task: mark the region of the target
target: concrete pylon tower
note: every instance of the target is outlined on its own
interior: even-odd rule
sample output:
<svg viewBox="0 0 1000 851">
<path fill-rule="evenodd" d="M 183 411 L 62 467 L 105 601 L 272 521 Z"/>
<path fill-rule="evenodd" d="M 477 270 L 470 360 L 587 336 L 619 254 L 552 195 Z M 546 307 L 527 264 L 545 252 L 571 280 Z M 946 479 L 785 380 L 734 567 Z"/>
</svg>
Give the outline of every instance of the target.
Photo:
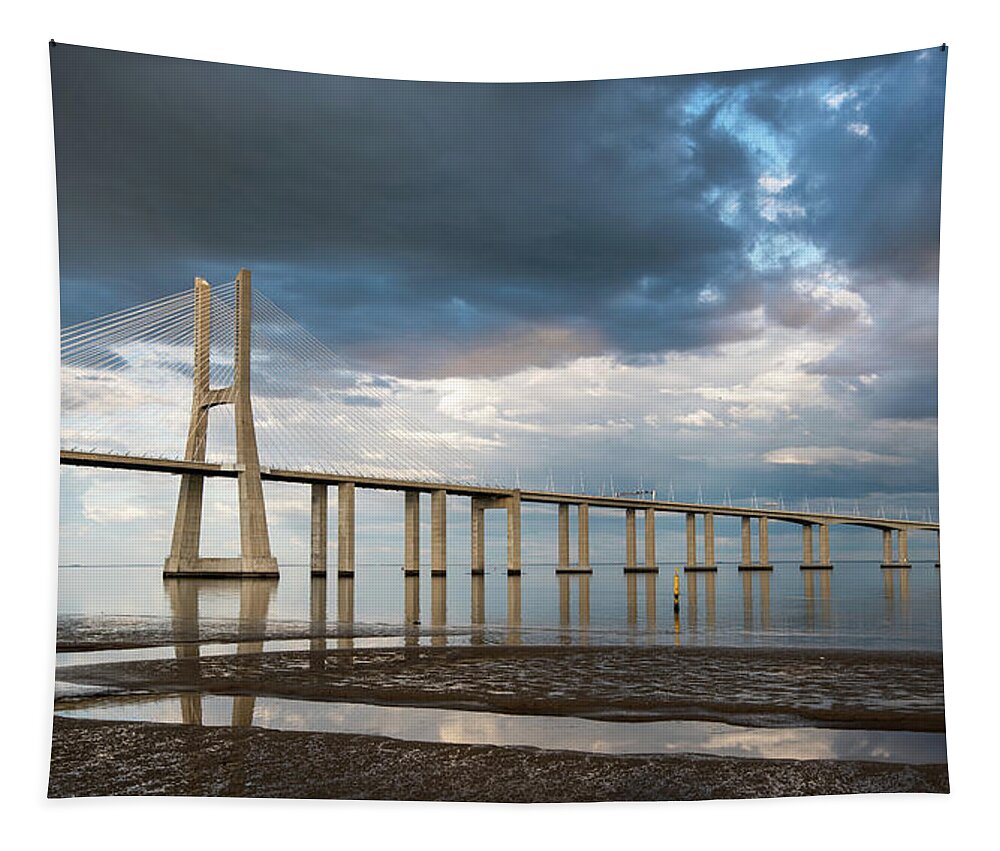
<svg viewBox="0 0 1000 851">
<path fill-rule="evenodd" d="M 164 565 L 164 574 L 172 576 L 278 576 L 277 561 L 271 554 L 252 411 L 250 369 L 252 308 L 250 270 L 241 269 L 236 281 L 236 311 L 233 383 L 228 387 L 212 389 L 210 385 L 211 286 L 201 278 L 195 279 L 195 315 L 194 376 L 191 414 L 184 460 L 205 461 L 209 410 L 218 405 L 231 404 L 234 408 L 240 532 L 240 556 L 233 558 L 206 558 L 199 556 L 204 477 L 196 474 L 182 474 L 170 554 Z"/>
</svg>

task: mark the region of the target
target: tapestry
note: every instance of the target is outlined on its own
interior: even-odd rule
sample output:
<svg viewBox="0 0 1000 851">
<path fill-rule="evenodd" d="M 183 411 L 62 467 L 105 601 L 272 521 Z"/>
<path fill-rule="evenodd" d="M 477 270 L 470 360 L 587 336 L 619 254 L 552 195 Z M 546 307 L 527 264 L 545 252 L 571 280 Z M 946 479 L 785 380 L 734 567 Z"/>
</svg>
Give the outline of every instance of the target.
<svg viewBox="0 0 1000 851">
<path fill-rule="evenodd" d="M 50 43 L 58 200 L 61 336 L 60 547 L 50 796 L 164 795 L 518 802 L 669 800 L 885 792 L 948 793 L 942 660 L 937 447 L 937 294 L 946 47 L 816 64 L 677 76 L 528 83 L 436 82 L 318 75 Z"/>
</svg>

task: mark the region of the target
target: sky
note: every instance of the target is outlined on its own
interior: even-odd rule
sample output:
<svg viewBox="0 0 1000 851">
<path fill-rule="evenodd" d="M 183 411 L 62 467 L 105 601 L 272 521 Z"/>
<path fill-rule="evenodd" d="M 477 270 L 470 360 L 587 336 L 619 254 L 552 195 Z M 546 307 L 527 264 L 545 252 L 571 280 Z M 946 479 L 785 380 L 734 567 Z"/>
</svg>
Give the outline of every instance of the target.
<svg viewBox="0 0 1000 851">
<path fill-rule="evenodd" d="M 492 481 L 569 490 L 653 488 L 681 499 L 768 499 L 918 515 L 937 508 L 937 326 L 938 236 L 946 52 L 931 49 L 849 61 L 705 75 L 535 84 L 432 83 L 352 78 L 266 70 L 57 45 L 52 49 L 63 327 L 181 290 L 197 275 L 223 283 L 242 266 L 252 269 L 255 288 L 385 390 L 383 396 L 435 432 L 449 435 Z M 176 484 L 134 479 L 124 497 L 107 472 L 63 471 L 63 561 L 102 556 L 125 540 L 151 542 L 168 526 Z"/>
</svg>

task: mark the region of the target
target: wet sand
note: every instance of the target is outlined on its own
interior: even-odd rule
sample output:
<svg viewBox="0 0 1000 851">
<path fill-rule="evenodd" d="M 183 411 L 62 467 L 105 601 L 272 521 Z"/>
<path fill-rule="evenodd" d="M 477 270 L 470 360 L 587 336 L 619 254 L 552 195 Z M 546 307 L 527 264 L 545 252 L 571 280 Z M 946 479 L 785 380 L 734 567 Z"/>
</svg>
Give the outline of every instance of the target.
<svg viewBox="0 0 1000 851">
<path fill-rule="evenodd" d="M 200 657 L 197 642 L 177 646 L 179 658 L 82 664 L 60 668 L 56 676 L 79 691 L 58 701 L 57 707 L 83 707 L 101 695 L 211 694 L 280 697 L 399 706 L 455 708 L 517 714 L 571 716 L 609 720 L 709 720 L 761 727 L 816 726 L 865 730 L 944 731 L 942 654 L 728 648 L 506 645 L 328 649 L 324 641 L 313 651 L 261 652 L 261 644 L 241 643 L 237 654 Z M 904 791 L 948 792 L 947 765 L 907 765 L 841 760 L 768 760 L 690 755 L 613 756 L 506 746 L 424 743 L 364 735 L 73 719 L 55 717 L 49 793 L 53 797 L 142 794 L 504 801 L 666 800 Z"/>
<path fill-rule="evenodd" d="M 686 800 L 886 792 L 949 792 L 946 766 L 906 766 L 856 762 L 729 759 L 701 757 L 609 756 L 504 747 L 415 743 L 368 736 L 283 732 L 254 729 L 70 720 L 56 717 L 54 725 L 49 797 L 109 795 L 172 795 L 515 802 L 550 802 L 643 800 Z"/>
<path fill-rule="evenodd" d="M 406 706 L 431 706 L 538 715 L 567 715 L 608 720 L 712 720 L 754 726 L 814 725 L 840 728 L 942 732 L 945 728 L 941 654 L 724 648 L 496 646 L 442 648 L 415 646 L 393 649 L 333 650 L 237 654 L 197 657 L 186 647 L 185 658 L 72 666 L 59 670 L 59 680 L 132 692 L 260 695 Z"/>
</svg>

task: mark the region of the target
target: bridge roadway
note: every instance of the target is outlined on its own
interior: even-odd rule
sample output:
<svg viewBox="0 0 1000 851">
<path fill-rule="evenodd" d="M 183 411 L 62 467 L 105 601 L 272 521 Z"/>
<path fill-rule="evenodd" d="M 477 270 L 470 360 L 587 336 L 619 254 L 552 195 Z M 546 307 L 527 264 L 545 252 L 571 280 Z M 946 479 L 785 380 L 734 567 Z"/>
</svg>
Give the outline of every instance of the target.
<svg viewBox="0 0 1000 851">
<path fill-rule="evenodd" d="M 883 531 L 883 567 L 909 567 L 907 532 L 921 530 L 940 532 L 936 522 L 766 508 L 739 507 L 626 497 L 563 493 L 462 484 L 358 476 L 314 471 L 261 468 L 261 480 L 311 485 L 313 492 L 313 573 L 326 573 L 326 520 L 327 488 L 333 484 L 339 487 L 338 516 L 338 572 L 342 575 L 354 574 L 354 488 L 405 492 L 405 571 L 415 574 L 419 569 L 419 493 L 432 493 L 432 573 L 445 573 L 445 494 L 472 498 L 472 571 L 484 569 L 483 511 L 492 508 L 506 508 L 508 523 L 508 571 L 520 572 L 520 504 L 524 502 L 559 505 L 559 572 L 589 572 L 589 508 L 623 509 L 626 514 L 626 571 L 657 571 L 655 551 L 655 512 L 686 514 L 687 518 L 687 547 L 686 570 L 715 570 L 714 543 L 714 516 L 739 517 L 742 521 L 742 570 L 770 570 L 766 523 L 771 520 L 795 523 L 803 528 L 803 568 L 830 568 L 829 527 L 833 525 L 854 525 Z M 72 466 L 236 478 L 239 471 L 237 465 L 61 450 L 59 463 Z M 578 564 L 569 566 L 569 507 L 573 504 L 578 512 Z M 645 511 L 645 564 L 637 565 L 635 511 Z M 699 563 L 695 517 L 703 517 L 703 558 Z M 758 521 L 758 559 L 753 560 L 750 520 Z M 819 561 L 813 559 L 812 527 L 819 527 Z"/>
</svg>

